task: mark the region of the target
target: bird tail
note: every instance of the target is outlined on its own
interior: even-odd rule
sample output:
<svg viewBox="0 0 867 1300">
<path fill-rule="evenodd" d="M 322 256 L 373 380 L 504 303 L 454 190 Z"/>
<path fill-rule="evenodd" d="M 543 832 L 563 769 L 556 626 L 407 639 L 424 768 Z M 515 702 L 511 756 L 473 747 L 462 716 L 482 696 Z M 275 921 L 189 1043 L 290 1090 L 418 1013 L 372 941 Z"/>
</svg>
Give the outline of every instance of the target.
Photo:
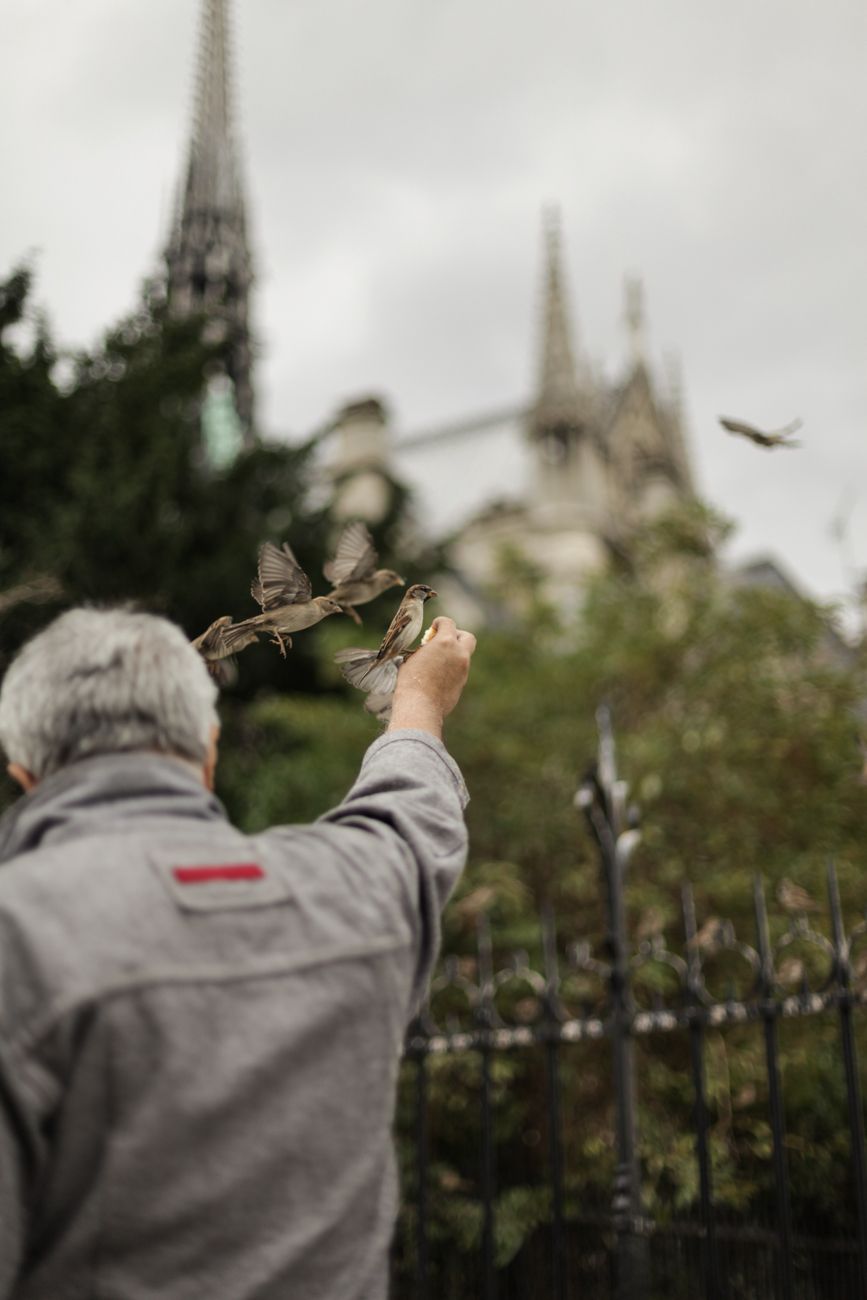
<svg viewBox="0 0 867 1300">
<path fill-rule="evenodd" d="M 390 720 L 393 702 L 393 692 L 388 693 L 369 693 L 363 705 L 366 711 L 385 724 Z"/>
<path fill-rule="evenodd" d="M 396 684 L 398 668 L 402 658 L 381 660 L 378 655 L 378 651 L 353 648 L 347 648 L 336 652 L 335 658 L 345 679 L 354 686 L 366 692 L 373 692 L 379 695 L 387 695 L 393 692 Z"/>
<path fill-rule="evenodd" d="M 230 654 L 235 654 L 252 644 L 258 639 L 258 635 L 264 630 L 258 621 L 259 615 L 235 624 L 231 624 L 223 630 L 222 637 L 224 645 Z"/>
</svg>

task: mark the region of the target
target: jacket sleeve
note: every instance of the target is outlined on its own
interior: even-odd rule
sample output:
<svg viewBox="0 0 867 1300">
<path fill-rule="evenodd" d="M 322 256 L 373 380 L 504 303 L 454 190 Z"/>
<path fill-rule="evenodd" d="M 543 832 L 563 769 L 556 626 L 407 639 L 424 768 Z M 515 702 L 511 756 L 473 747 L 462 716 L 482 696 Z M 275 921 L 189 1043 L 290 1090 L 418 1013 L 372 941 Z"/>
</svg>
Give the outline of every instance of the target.
<svg viewBox="0 0 867 1300">
<path fill-rule="evenodd" d="M 467 834 L 463 813 L 469 797 L 459 769 L 441 742 L 425 731 L 407 729 L 387 733 L 372 744 L 364 757 L 358 778 L 342 803 L 319 819 L 319 825 L 343 828 L 358 857 L 372 864 L 377 873 L 392 871 L 401 886 L 417 941 L 418 958 L 413 988 L 413 1010 L 424 996 L 440 943 L 440 915 L 463 869 L 467 855 Z"/>
<path fill-rule="evenodd" d="M 0 1085 L 0 1300 L 5 1300 L 14 1293 L 23 1250 L 24 1216 L 23 1154 L 17 1130 L 3 1090 Z"/>
</svg>

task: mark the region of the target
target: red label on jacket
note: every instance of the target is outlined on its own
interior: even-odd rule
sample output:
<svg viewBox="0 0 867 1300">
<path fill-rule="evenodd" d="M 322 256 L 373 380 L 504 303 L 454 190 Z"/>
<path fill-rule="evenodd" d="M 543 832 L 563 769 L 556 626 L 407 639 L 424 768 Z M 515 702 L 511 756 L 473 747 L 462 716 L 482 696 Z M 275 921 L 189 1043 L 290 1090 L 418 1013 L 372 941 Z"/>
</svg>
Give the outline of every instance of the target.
<svg viewBox="0 0 867 1300">
<path fill-rule="evenodd" d="M 249 881 L 264 878 L 265 874 L 261 866 L 255 863 L 238 863 L 234 864 L 191 866 L 177 866 L 172 869 L 172 875 L 179 884 L 187 885 L 205 883 L 216 881 Z"/>
</svg>

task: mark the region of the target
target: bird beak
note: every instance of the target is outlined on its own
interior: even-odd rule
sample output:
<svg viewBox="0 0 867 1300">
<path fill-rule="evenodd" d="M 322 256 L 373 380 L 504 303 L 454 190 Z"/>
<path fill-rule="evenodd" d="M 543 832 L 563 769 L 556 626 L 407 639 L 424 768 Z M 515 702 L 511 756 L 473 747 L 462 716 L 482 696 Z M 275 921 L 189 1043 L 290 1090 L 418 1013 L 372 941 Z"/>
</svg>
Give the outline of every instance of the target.
<svg viewBox="0 0 867 1300">
<path fill-rule="evenodd" d="M 434 590 L 430 590 L 426 595 L 425 600 L 430 599 L 438 596 L 438 593 Z"/>
<path fill-rule="evenodd" d="M 406 583 L 404 579 L 397 577 L 397 584 L 403 586 L 401 587 L 405 587 Z"/>
</svg>

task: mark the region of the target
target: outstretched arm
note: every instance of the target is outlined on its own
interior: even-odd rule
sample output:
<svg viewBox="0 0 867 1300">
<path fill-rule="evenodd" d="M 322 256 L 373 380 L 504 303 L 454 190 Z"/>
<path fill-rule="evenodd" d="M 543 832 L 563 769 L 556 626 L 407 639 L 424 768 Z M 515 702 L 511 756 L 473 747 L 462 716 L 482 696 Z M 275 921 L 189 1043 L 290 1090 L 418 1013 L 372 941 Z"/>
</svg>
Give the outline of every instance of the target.
<svg viewBox="0 0 867 1300">
<path fill-rule="evenodd" d="M 341 827 L 340 846 L 350 862 L 354 881 L 364 881 L 363 896 L 372 901 L 383 889 L 389 897 L 402 899 L 401 911 L 410 921 L 419 947 L 412 1002 L 421 998 L 439 946 L 440 915 L 466 861 L 467 835 L 462 812 L 468 796 L 460 773 L 441 741 L 443 720 L 456 706 L 467 678 L 476 639 L 469 633 L 459 631 L 451 618 L 436 619 L 436 634 L 400 668 L 389 729 L 368 749 L 358 779 L 342 803 L 319 820 L 318 826 Z"/>
</svg>

